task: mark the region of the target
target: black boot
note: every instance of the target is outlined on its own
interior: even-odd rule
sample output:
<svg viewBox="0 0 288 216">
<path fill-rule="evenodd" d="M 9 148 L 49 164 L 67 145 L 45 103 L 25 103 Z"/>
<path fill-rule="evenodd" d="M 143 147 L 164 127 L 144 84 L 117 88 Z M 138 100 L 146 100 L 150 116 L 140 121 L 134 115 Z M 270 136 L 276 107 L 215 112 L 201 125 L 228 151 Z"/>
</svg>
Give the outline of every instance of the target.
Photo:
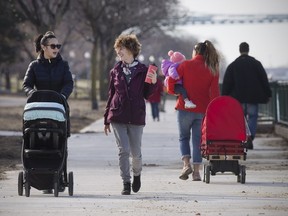
<svg viewBox="0 0 288 216">
<path fill-rule="evenodd" d="M 124 183 L 123 185 L 123 189 L 121 193 L 123 195 L 130 195 L 131 193 L 131 183 Z"/>
<path fill-rule="evenodd" d="M 134 176 L 133 183 L 132 184 L 132 188 L 133 192 L 137 193 L 141 187 L 141 182 L 140 177 L 142 176 L 138 175 L 140 176 Z"/>
</svg>

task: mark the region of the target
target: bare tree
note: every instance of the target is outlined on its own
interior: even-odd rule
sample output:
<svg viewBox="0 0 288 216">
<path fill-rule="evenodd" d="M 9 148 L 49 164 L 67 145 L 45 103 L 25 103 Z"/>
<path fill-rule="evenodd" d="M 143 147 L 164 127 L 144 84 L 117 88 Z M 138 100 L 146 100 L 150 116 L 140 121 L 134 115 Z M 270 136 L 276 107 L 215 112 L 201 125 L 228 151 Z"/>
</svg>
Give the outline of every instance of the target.
<svg viewBox="0 0 288 216">
<path fill-rule="evenodd" d="M 78 0 L 74 7 L 80 8 L 86 21 L 87 27 L 91 29 L 91 37 L 84 36 L 92 43 L 91 66 L 92 64 L 91 79 L 91 91 L 92 109 L 98 109 L 96 86 L 96 80 L 99 80 L 100 99 L 106 99 L 107 95 L 108 75 L 108 71 L 115 61 L 113 46 L 115 38 L 124 31 L 129 33 L 133 32 L 141 37 L 148 33 L 154 29 L 160 29 L 164 26 L 171 26 L 175 20 L 176 15 L 174 13 L 173 7 L 177 4 L 178 0 L 120 0 L 99 1 L 87 0 Z M 80 14 L 79 17 L 83 17 Z"/>
<path fill-rule="evenodd" d="M 31 60 L 35 58 L 32 42 L 36 34 L 43 34 L 48 31 L 55 31 L 59 26 L 63 20 L 65 16 L 70 9 L 70 0 L 13 0 L 13 12 L 16 13 L 15 16 L 20 17 L 24 20 L 21 26 L 17 27 L 20 31 L 24 33 L 26 41 L 32 43 L 22 43 L 18 51 L 23 51 L 22 55 L 25 60 L 29 59 Z M 72 32 L 69 28 L 63 35 L 62 45 L 63 43 L 64 45 L 67 39 L 70 35 L 68 31 Z M 20 78 L 20 72 L 18 76 Z M 24 71 L 20 69 L 19 71 Z M 12 4 L 10 0 L 10 4 Z"/>
<path fill-rule="evenodd" d="M 48 30 L 54 31 L 55 29 L 60 23 L 62 19 L 64 14 L 69 10 L 70 0 L 48 0 L 50 1 L 44 0 L 17 0 L 18 3 L 26 19 L 27 20 L 36 28 L 38 33 L 42 33 Z"/>
<path fill-rule="evenodd" d="M 70 8 L 70 0 L 48 0 L 50 1 L 44 0 L 15 0 L 15 6 L 25 21 L 21 28 L 20 27 L 21 31 L 25 32 L 27 40 L 30 41 L 36 36 L 33 34 L 44 34 L 47 30 L 53 31 L 59 26 L 65 14 Z M 24 50 L 31 60 L 34 57 L 31 50 L 30 45 L 23 44 L 22 50 Z"/>
</svg>

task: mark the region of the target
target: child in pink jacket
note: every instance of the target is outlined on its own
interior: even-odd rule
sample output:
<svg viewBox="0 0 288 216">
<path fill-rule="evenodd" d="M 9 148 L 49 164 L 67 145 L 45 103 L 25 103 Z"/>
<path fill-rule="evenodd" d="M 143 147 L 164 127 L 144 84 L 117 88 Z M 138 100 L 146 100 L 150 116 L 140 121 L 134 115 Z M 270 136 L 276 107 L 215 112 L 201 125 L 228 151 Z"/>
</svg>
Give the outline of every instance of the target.
<svg viewBox="0 0 288 216">
<path fill-rule="evenodd" d="M 183 98 L 185 102 L 185 108 L 194 108 L 197 106 L 190 100 L 189 99 L 187 93 L 182 84 L 182 80 L 180 80 L 179 76 L 176 70 L 179 64 L 186 60 L 186 58 L 183 54 L 179 52 L 175 52 L 171 50 L 168 52 L 168 56 L 170 56 L 170 60 L 166 59 L 162 60 L 161 67 L 162 72 L 165 77 L 164 84 L 166 87 L 167 85 L 167 79 L 170 77 L 175 80 L 178 80 L 174 88 L 175 88 L 175 92 L 176 94 L 180 94 Z"/>
</svg>

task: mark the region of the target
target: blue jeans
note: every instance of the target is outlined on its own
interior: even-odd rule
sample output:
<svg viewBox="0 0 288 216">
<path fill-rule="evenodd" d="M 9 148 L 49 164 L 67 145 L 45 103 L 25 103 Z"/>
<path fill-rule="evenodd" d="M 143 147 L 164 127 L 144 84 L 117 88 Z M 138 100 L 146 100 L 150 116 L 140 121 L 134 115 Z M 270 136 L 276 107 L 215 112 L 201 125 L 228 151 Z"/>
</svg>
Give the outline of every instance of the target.
<svg viewBox="0 0 288 216">
<path fill-rule="evenodd" d="M 252 141 L 255 138 L 257 126 L 258 114 L 258 104 L 250 104 L 242 103 L 243 111 L 248 123 L 248 126 L 250 130 Z"/>
<path fill-rule="evenodd" d="M 154 121 L 155 119 L 159 120 L 159 103 L 157 102 L 150 102 L 151 106 L 151 110 L 153 119 Z"/>
<path fill-rule="evenodd" d="M 175 84 L 174 88 L 174 92 L 177 94 L 180 94 L 183 98 L 184 99 L 188 99 L 188 96 L 186 90 L 182 84 Z"/>
<path fill-rule="evenodd" d="M 202 120 L 204 116 L 204 114 L 185 111 L 183 110 L 178 110 L 177 115 L 178 126 L 179 132 L 179 136 L 180 150 L 182 155 L 182 159 L 185 157 L 191 158 L 190 140 L 191 136 L 191 131 L 192 133 L 192 150 L 193 154 L 192 156 L 193 164 L 201 164 L 202 162 L 202 157 L 200 147 L 201 143 L 201 130 Z"/>
</svg>

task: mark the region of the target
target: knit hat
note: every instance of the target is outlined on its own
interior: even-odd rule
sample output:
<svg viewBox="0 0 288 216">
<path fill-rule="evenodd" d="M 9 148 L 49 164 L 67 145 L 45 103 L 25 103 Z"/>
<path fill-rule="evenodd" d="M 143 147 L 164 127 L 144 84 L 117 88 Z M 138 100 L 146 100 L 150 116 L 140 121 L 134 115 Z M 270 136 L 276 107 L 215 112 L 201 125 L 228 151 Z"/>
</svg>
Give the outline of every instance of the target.
<svg viewBox="0 0 288 216">
<path fill-rule="evenodd" d="M 179 52 L 175 52 L 172 50 L 171 49 L 168 53 L 168 56 L 170 56 L 170 61 L 172 61 L 174 63 L 180 63 L 184 61 L 185 59 L 186 61 L 186 58 L 183 54 Z"/>
</svg>

